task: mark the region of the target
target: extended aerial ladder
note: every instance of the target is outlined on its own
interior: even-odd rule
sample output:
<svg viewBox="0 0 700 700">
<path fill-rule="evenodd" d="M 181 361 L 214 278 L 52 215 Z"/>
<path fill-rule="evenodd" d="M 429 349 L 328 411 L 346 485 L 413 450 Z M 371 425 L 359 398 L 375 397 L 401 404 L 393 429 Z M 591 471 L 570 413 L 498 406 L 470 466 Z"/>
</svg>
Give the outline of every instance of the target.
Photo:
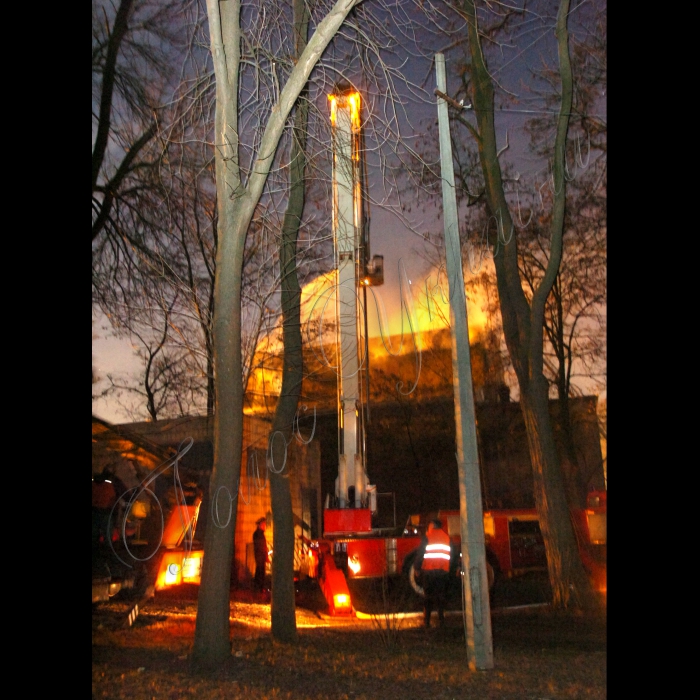
<svg viewBox="0 0 700 700">
<path fill-rule="evenodd" d="M 361 95 L 353 87 L 339 87 L 329 97 L 332 133 L 333 161 L 332 175 L 334 256 L 337 273 L 336 304 L 336 334 L 338 389 L 338 421 L 339 437 L 338 474 L 335 490 L 335 508 L 326 507 L 324 514 L 324 533 L 371 531 L 371 514 L 376 511 L 376 488 L 368 482 L 366 466 L 364 406 L 367 394 L 361 383 L 363 366 L 366 374 L 366 287 L 383 283 L 383 256 L 369 257 L 369 220 L 367 204 Z M 359 300 L 362 289 L 362 305 Z"/>
<path fill-rule="evenodd" d="M 332 614 L 346 614 L 354 612 L 348 582 L 410 573 L 412 561 L 421 539 L 420 515 L 411 516 L 402 534 L 372 527 L 372 516 L 377 510 L 376 487 L 368 482 L 365 442 L 366 414 L 369 392 L 365 382 L 368 374 L 366 296 L 367 286 L 383 284 L 383 257 L 369 254 L 369 221 L 366 191 L 365 157 L 362 123 L 362 100 L 358 91 L 348 87 L 339 87 L 329 96 L 333 150 L 333 227 L 335 262 L 337 271 L 336 312 L 338 395 L 338 473 L 333 504 L 327 497 L 323 515 L 323 538 L 318 541 L 319 582 Z M 511 522 L 538 526 L 536 509 L 524 511 L 490 510 L 484 514 L 484 526 L 490 534 L 494 560 L 501 575 L 516 573 L 518 568 L 542 568 L 543 560 L 515 559 L 517 534 Z M 605 508 L 594 510 L 590 508 L 572 515 L 580 521 L 581 545 L 584 549 L 605 540 Z M 437 511 L 456 549 L 461 550 L 461 517 L 459 511 Z M 605 587 L 605 572 L 592 553 L 586 560 L 599 590 Z M 490 584 L 496 574 L 492 567 Z M 595 557 L 602 558 L 593 547 Z"/>
<path fill-rule="evenodd" d="M 383 257 L 378 255 L 370 259 L 369 240 L 369 214 L 367 202 L 361 94 L 352 87 L 339 85 L 329 97 L 333 153 L 332 186 L 333 199 L 332 220 L 334 244 L 334 260 L 337 273 L 336 302 L 336 326 L 338 430 L 338 470 L 333 504 L 328 497 L 324 508 L 323 533 L 325 539 L 321 546 L 322 570 L 321 585 L 333 613 L 351 612 L 350 596 L 344 574 L 336 568 L 331 547 L 342 548 L 342 543 L 333 542 L 334 538 L 372 533 L 371 517 L 377 508 L 376 487 L 369 483 L 366 466 L 365 413 L 368 390 L 363 388 L 362 377 L 367 377 L 367 351 L 366 290 L 368 286 L 383 284 Z"/>
</svg>

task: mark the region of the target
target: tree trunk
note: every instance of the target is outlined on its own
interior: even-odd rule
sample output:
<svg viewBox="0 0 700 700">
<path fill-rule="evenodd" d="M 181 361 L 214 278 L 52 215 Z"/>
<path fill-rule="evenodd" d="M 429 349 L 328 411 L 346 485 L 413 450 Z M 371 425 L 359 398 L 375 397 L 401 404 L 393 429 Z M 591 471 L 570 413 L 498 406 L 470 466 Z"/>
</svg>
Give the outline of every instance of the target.
<svg viewBox="0 0 700 700">
<path fill-rule="evenodd" d="M 289 477 L 290 473 L 287 450 L 294 440 L 293 427 L 302 385 L 303 365 L 300 309 L 301 293 L 296 266 L 296 250 L 305 202 L 305 152 L 308 117 L 308 105 L 302 92 L 295 116 L 290 156 L 290 193 L 283 223 L 280 247 L 281 295 L 284 353 L 282 387 L 273 422 L 269 452 L 271 456 L 270 482 L 274 528 L 273 539 L 271 629 L 273 638 L 283 642 L 295 642 L 297 638 L 295 611 L 294 570 L 294 526 Z M 296 56 L 300 56 L 307 43 L 309 12 L 304 0 L 294 0 L 294 24 L 296 40 Z"/>
<path fill-rule="evenodd" d="M 238 165 L 239 132 L 238 115 L 238 73 L 240 58 L 240 0 L 206 0 L 216 85 L 215 149 L 218 226 L 213 327 L 215 399 L 214 430 L 214 465 L 210 485 L 210 508 L 208 512 L 192 661 L 194 667 L 215 667 L 224 663 L 230 654 L 230 578 L 242 451 L 243 397 L 241 347 L 241 278 L 245 238 L 256 207 L 260 199 L 288 117 L 312 70 L 357 0 L 338 0 L 318 25 L 269 115 L 247 184 L 242 186 Z"/>
<path fill-rule="evenodd" d="M 555 379 L 558 398 L 558 418 L 561 441 L 563 445 L 562 466 L 569 504 L 572 508 L 586 508 L 586 485 L 583 475 L 583 465 L 579 464 L 575 445 L 570 402 L 570 376 L 572 361 L 571 352 L 564 334 L 564 325 L 565 315 L 562 300 L 563 292 L 558 279 L 555 283 L 552 292 L 554 299 L 553 309 L 550 315 L 550 327 L 547 331 L 550 337 L 550 342 L 555 351 L 557 358 L 557 373 Z"/>
<path fill-rule="evenodd" d="M 98 126 L 92 153 L 92 192 L 94 196 L 100 171 L 108 148 L 113 96 L 117 69 L 117 60 L 122 41 L 128 29 L 128 19 L 135 0 L 121 0 L 110 35 L 102 82 Z M 93 240 L 97 233 L 93 230 Z"/>
<path fill-rule="evenodd" d="M 237 226 L 227 227 L 230 236 L 220 236 L 220 258 L 229 254 L 229 265 L 222 265 L 218 259 L 215 289 L 214 342 L 214 365 L 216 384 L 214 422 L 214 468 L 211 476 L 201 584 L 199 593 L 193 659 L 196 665 L 207 667 L 221 665 L 230 655 L 229 633 L 231 567 L 238 502 L 237 498 L 242 455 L 243 403 L 241 348 L 241 316 L 240 289 L 235 272 L 240 269 L 245 233 L 242 215 Z M 221 214 L 225 206 L 220 208 L 220 221 L 229 217 Z"/>
<path fill-rule="evenodd" d="M 240 6 L 238 2 L 224 3 L 209 0 L 208 5 L 213 60 L 216 74 L 215 157 L 218 221 L 218 239 L 214 292 L 213 357 L 215 384 L 214 439 L 214 465 L 210 481 L 209 502 L 192 661 L 193 665 L 204 668 L 220 666 L 230 655 L 230 585 L 242 450 L 243 416 L 243 399 L 241 349 L 241 274 L 245 237 L 252 212 L 244 196 L 233 199 L 230 193 L 240 191 L 240 173 L 238 167 L 237 79 L 239 56 L 238 35 Z"/>
<path fill-rule="evenodd" d="M 565 484 L 557 451 L 549 411 L 548 384 L 543 372 L 543 335 L 545 303 L 558 272 L 561 258 L 566 192 L 564 173 L 564 155 L 572 97 L 572 77 L 569 59 L 567 23 L 569 0 L 561 0 L 556 27 L 562 85 L 562 96 L 554 150 L 553 173 L 555 191 L 550 232 L 550 259 L 539 287 L 534 290 L 531 302 L 525 296 L 518 267 L 517 238 L 505 195 L 498 156 L 494 118 L 494 87 L 482 49 L 475 7 L 472 0 L 463 0 L 463 7 L 468 20 L 469 47 L 471 58 L 472 95 L 478 130 L 477 141 L 490 214 L 497 220 L 497 232 L 494 244 L 494 260 L 505 339 L 518 380 L 533 472 L 535 499 L 547 555 L 554 607 L 563 608 L 573 605 L 588 607 L 593 601 L 591 586 L 582 564 L 570 516 Z"/>
<path fill-rule="evenodd" d="M 590 585 L 579 555 L 577 542 L 570 518 L 569 505 L 562 471 L 559 462 L 549 412 L 548 384 L 543 376 L 541 383 L 532 382 L 527 393 L 521 395 L 521 407 L 524 418 L 533 469 L 535 501 L 547 554 L 548 568 L 555 608 L 586 607 L 590 605 Z"/>
</svg>

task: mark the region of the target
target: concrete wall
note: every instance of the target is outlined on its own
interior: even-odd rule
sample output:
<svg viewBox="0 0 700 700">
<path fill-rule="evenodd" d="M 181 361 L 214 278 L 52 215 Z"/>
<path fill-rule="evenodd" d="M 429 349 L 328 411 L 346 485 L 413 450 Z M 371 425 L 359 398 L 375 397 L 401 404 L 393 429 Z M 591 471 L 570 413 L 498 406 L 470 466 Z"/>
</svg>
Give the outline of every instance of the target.
<svg viewBox="0 0 700 700">
<path fill-rule="evenodd" d="M 250 550 L 257 519 L 263 516 L 267 518 L 266 539 L 270 548 L 273 544 L 274 526 L 272 518 L 269 476 L 266 468 L 264 451 L 251 449 L 241 479 L 241 490 L 239 496 L 238 516 L 234 546 L 234 569 L 232 575 L 239 585 L 249 585 L 254 573 L 254 562 Z M 300 570 L 307 548 L 304 540 L 320 537 L 320 527 L 310 527 L 321 521 L 321 471 L 320 446 L 315 439 L 308 444 L 301 444 L 295 440 L 289 446 L 285 469 L 290 475 L 290 488 L 294 521 L 295 543 L 295 569 Z M 313 493 L 312 511 L 315 510 L 315 522 L 307 522 L 310 518 L 305 512 L 309 508 L 308 496 Z M 305 490 L 307 495 L 306 504 L 304 498 Z"/>
</svg>

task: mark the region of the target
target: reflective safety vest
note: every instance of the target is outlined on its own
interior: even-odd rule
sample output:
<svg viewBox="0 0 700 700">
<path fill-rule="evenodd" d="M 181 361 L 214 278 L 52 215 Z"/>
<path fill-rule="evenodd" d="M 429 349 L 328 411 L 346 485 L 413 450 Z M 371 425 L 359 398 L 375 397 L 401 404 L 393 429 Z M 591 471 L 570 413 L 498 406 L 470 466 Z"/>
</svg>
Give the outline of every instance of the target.
<svg viewBox="0 0 700 700">
<path fill-rule="evenodd" d="M 422 570 L 440 570 L 449 571 L 451 555 L 450 537 L 441 529 L 436 529 L 427 534 L 428 541 L 425 550 L 422 566 Z"/>
</svg>

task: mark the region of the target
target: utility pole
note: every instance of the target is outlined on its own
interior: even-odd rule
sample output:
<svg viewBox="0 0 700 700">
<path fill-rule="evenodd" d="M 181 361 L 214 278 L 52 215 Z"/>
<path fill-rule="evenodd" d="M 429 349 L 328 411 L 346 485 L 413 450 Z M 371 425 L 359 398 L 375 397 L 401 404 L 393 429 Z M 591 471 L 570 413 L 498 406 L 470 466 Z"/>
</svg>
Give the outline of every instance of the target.
<svg viewBox="0 0 700 700">
<path fill-rule="evenodd" d="M 488 580 L 486 564 L 481 491 L 468 329 L 467 309 L 459 235 L 453 164 L 447 102 L 442 96 L 437 96 L 446 261 L 449 291 L 452 357 L 460 504 L 460 526 L 464 584 L 463 588 L 468 662 L 471 670 L 490 669 L 494 667 Z M 444 54 L 436 54 L 435 59 L 438 92 L 447 96 Z"/>
</svg>

